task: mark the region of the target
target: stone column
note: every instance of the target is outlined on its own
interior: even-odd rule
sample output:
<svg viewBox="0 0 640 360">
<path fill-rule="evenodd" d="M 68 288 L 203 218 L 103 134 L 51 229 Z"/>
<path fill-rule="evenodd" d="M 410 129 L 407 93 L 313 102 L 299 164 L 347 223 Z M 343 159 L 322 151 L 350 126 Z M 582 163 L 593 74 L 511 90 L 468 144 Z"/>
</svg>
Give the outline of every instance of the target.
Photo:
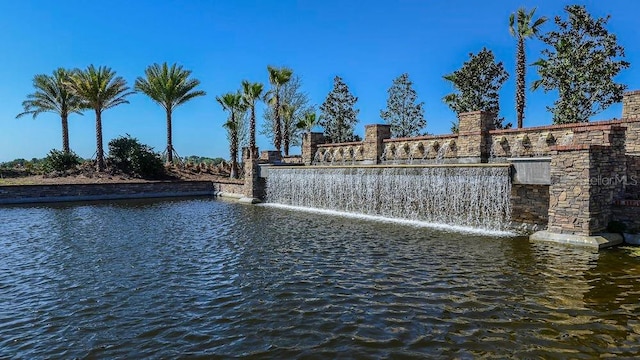
<svg viewBox="0 0 640 360">
<path fill-rule="evenodd" d="M 383 140 L 391 138 L 391 129 L 390 125 L 382 124 L 373 124 L 371 125 L 366 125 L 365 128 L 364 151 L 363 156 L 363 163 L 368 164 L 379 164 L 381 156 L 384 149 L 384 145 Z"/>
<path fill-rule="evenodd" d="M 637 91 L 633 91 L 625 93 L 623 97 L 623 102 L 622 117 L 623 119 L 630 118 L 640 118 L 640 90 L 635 90 Z"/>
<path fill-rule="evenodd" d="M 251 149 L 248 147 L 243 148 L 244 171 L 244 175 L 243 198 L 239 201 L 249 203 L 258 203 L 264 196 L 264 179 L 259 178 L 259 170 L 258 163 L 259 159 L 257 147 Z"/>
<path fill-rule="evenodd" d="M 551 170 L 551 184 L 549 188 L 549 216 L 548 231 L 533 234 L 531 239 L 571 243 L 595 247 L 609 246 L 621 242 L 621 239 L 604 238 L 596 235 L 606 231 L 608 224 L 612 219 L 614 202 L 622 197 L 626 180 L 626 165 L 624 143 L 626 128 L 618 125 L 603 125 L 600 130 L 593 129 L 587 137 L 588 131 L 577 128 L 578 139 L 584 140 L 596 138 L 598 133 L 604 135 L 597 140 L 602 144 L 579 143 L 574 145 L 552 147 Z"/>
<path fill-rule="evenodd" d="M 311 165 L 318 148 L 319 143 L 324 145 L 325 141 L 323 133 L 313 132 L 308 132 L 304 134 L 302 144 L 302 160 L 305 165 Z"/>
<path fill-rule="evenodd" d="M 472 112 L 464 113 L 459 114 L 459 128 L 458 139 L 456 142 L 459 163 L 483 163 L 488 162 L 491 146 L 491 141 L 489 131 L 495 129 L 494 121 L 495 117 L 493 113 L 482 111 L 476 111 Z"/>
</svg>

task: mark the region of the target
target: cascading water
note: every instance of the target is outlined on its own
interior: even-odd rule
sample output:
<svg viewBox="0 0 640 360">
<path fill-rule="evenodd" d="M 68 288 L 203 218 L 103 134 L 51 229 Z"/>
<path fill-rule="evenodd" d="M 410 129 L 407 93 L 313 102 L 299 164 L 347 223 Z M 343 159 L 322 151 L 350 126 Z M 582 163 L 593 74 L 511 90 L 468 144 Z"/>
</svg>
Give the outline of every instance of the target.
<svg viewBox="0 0 640 360">
<path fill-rule="evenodd" d="M 329 210 L 398 219 L 410 220 L 494 231 L 504 231 L 508 229 L 510 218 L 510 198 L 511 184 L 508 167 L 486 167 L 442 166 L 440 167 L 352 167 L 330 168 L 274 168 L 269 173 L 267 181 L 267 202 L 292 206 Z"/>
</svg>

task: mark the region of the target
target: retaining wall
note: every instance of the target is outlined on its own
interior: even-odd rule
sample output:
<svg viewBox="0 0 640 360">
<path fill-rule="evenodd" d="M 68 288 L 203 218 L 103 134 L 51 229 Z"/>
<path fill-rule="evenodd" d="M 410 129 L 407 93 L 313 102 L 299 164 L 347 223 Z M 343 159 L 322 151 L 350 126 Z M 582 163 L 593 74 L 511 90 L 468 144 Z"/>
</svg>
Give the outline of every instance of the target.
<svg viewBox="0 0 640 360">
<path fill-rule="evenodd" d="M 0 204 L 42 203 L 49 202 L 84 201 L 99 200 L 176 197 L 187 196 L 228 196 L 234 194 L 242 194 L 243 182 L 225 181 L 216 182 L 206 181 L 182 181 L 180 182 L 116 183 L 37 185 L 20 185 L 0 186 Z"/>
</svg>

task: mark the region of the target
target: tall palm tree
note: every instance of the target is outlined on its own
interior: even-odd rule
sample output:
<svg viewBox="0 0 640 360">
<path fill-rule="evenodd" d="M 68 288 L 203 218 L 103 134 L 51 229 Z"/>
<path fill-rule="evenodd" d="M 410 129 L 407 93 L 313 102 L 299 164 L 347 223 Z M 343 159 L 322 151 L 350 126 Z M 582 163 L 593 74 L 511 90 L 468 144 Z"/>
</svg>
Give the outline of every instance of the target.
<svg viewBox="0 0 640 360">
<path fill-rule="evenodd" d="M 541 25 L 547 21 L 547 17 L 541 17 L 534 21 L 533 19 L 536 8 L 528 12 L 524 8 L 520 8 L 517 12 L 510 15 L 509 24 L 509 30 L 512 35 L 517 38 L 516 71 L 516 99 L 517 125 L 518 129 L 523 127 L 523 123 L 525 103 L 525 93 L 526 89 L 525 80 L 525 68 L 526 64 L 525 47 L 525 39 L 538 35 Z"/>
<path fill-rule="evenodd" d="M 238 178 L 238 160 L 237 162 L 239 143 L 239 137 L 241 122 L 238 116 L 246 109 L 241 92 L 232 93 L 230 92 L 216 97 L 217 102 L 222 106 L 223 110 L 228 111 L 230 115 L 228 121 L 223 125 L 229 131 L 231 165 L 231 178 Z"/>
<path fill-rule="evenodd" d="M 200 85 L 200 81 L 196 79 L 188 79 L 192 72 L 174 63 L 170 68 L 165 61 L 162 65 L 155 63 L 148 67 L 145 71 L 146 78 L 140 77 L 136 79 L 134 88 L 150 97 L 155 102 L 164 108 L 166 112 L 167 132 L 167 145 L 166 149 L 167 157 L 167 162 L 172 163 L 174 150 L 172 143 L 172 112 L 177 107 L 196 97 L 207 95 L 204 91 L 194 89 Z"/>
<path fill-rule="evenodd" d="M 116 76 L 116 73 L 106 66 L 95 67 L 91 65 L 85 70 L 76 69 L 68 82 L 69 88 L 82 100 L 83 106 L 95 110 L 96 120 L 96 151 L 97 167 L 100 172 L 105 169 L 102 133 L 102 112 L 121 104 L 129 103 L 125 98 L 129 95 L 134 93 L 130 89 L 122 77 Z"/>
<path fill-rule="evenodd" d="M 282 116 L 283 122 L 283 136 L 282 134 L 283 141 L 283 145 L 284 155 L 287 156 L 289 155 L 289 150 L 291 133 L 291 128 L 295 125 L 294 121 L 295 111 L 295 107 L 288 104 L 282 104 L 281 109 Z"/>
<path fill-rule="evenodd" d="M 282 139 L 282 123 L 280 113 L 280 94 L 282 86 L 291 80 L 293 72 L 291 69 L 285 67 L 279 68 L 268 66 L 267 68 L 269 75 L 269 81 L 272 86 L 270 93 L 270 104 L 272 105 L 274 112 L 274 145 L 279 153 L 281 149 Z"/>
<path fill-rule="evenodd" d="M 252 83 L 246 80 L 242 81 L 242 94 L 244 103 L 251 112 L 250 115 L 250 134 L 249 145 L 252 155 L 256 145 L 256 129 L 255 108 L 256 102 L 262 98 L 263 94 L 264 85 L 261 83 Z"/>
<path fill-rule="evenodd" d="M 17 119 L 30 113 L 35 118 L 40 114 L 44 112 L 50 112 L 60 115 L 62 124 L 62 134 L 63 152 L 70 153 L 68 126 L 68 116 L 72 113 L 82 114 L 81 112 L 82 108 L 80 99 L 72 92 L 67 88 L 66 84 L 72 72 L 63 68 L 57 68 L 51 76 L 44 74 L 35 75 L 33 79 L 33 85 L 36 90 L 33 94 L 29 94 L 26 99 L 22 104 L 24 111 L 16 116 Z"/>
</svg>

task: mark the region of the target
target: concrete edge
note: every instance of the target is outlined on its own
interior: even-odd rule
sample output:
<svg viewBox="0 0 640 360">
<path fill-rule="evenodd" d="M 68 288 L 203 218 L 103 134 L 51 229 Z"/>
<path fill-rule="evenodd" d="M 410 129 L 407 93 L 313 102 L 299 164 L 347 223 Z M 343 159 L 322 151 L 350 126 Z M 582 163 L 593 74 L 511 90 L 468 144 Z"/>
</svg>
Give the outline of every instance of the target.
<svg viewBox="0 0 640 360">
<path fill-rule="evenodd" d="M 72 202 L 92 201 L 113 200 L 140 199 L 161 198 L 211 196 L 215 195 L 212 191 L 196 191 L 192 192 L 171 192 L 149 193 L 123 194 L 103 194 L 97 195 L 75 196 L 71 195 L 67 196 L 37 197 L 23 198 L 10 198 L 0 200 L 0 205 L 25 204 L 51 203 Z"/>
<path fill-rule="evenodd" d="M 591 236 L 570 234 L 559 234 L 546 231 L 539 231 L 530 235 L 529 239 L 532 241 L 549 242 L 574 246 L 586 247 L 598 250 L 622 244 L 623 242 L 623 238 L 621 234 L 613 233 L 603 233 Z"/>
<path fill-rule="evenodd" d="M 218 191 L 213 193 L 213 195 L 217 197 L 227 198 L 236 199 L 238 200 L 244 197 L 242 194 L 233 193 L 229 192 Z"/>
<path fill-rule="evenodd" d="M 261 200 L 257 198 L 247 197 L 240 197 L 242 198 L 238 199 L 238 202 L 248 204 L 256 204 L 261 203 Z"/>
</svg>

